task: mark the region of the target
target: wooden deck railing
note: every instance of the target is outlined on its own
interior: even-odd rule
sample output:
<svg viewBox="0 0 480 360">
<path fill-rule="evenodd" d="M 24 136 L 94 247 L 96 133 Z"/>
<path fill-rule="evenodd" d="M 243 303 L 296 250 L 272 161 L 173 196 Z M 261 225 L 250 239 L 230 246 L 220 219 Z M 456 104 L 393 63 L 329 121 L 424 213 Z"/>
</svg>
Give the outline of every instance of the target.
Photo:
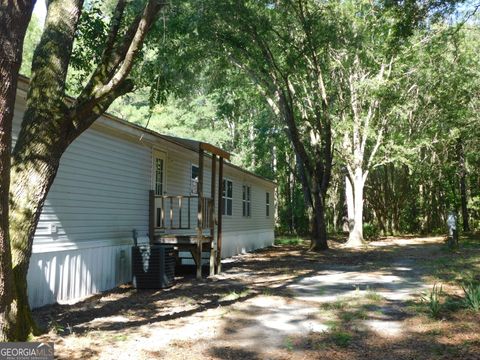
<svg viewBox="0 0 480 360">
<path fill-rule="evenodd" d="M 199 197 L 196 195 L 153 195 L 153 209 L 154 229 L 169 230 L 186 230 L 199 228 L 204 229 L 208 229 L 212 227 L 214 221 L 212 214 L 214 203 L 213 199 L 205 197 L 201 198 L 201 210 L 202 216 L 198 216 L 198 205 Z"/>
</svg>

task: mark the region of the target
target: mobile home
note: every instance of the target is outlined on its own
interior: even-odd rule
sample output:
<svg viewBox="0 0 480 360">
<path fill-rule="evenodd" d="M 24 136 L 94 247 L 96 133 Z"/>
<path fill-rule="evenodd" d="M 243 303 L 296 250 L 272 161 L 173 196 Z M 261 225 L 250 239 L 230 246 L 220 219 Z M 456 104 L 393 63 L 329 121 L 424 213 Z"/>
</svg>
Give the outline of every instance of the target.
<svg viewBox="0 0 480 360">
<path fill-rule="evenodd" d="M 28 275 L 29 299 L 32 308 L 51 303 L 72 301 L 131 281 L 131 264 L 130 251 L 134 237 L 140 242 L 172 242 L 180 246 L 180 250 L 188 250 L 190 245 L 200 250 L 218 249 L 222 258 L 272 245 L 274 238 L 274 183 L 226 162 L 230 154 L 210 144 L 159 134 L 105 113 L 93 126 L 72 143 L 62 158 L 58 173 L 46 200 L 34 239 L 32 256 Z M 13 128 L 13 142 L 18 134 L 25 108 L 28 79 L 21 78 L 18 85 Z M 218 266 L 218 260 L 211 256 L 211 260 Z"/>
</svg>

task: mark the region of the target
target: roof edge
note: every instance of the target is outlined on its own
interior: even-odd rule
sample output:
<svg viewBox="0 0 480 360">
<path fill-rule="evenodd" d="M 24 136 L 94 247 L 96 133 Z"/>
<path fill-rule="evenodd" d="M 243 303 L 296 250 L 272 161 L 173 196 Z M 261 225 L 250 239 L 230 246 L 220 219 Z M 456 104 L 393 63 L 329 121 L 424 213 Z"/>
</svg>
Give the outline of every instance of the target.
<svg viewBox="0 0 480 360">
<path fill-rule="evenodd" d="M 104 112 L 101 116 L 102 116 L 126 126 L 143 132 L 149 134 L 166 141 L 174 143 L 188 150 L 193 151 L 193 149 L 182 144 L 181 140 L 195 141 L 199 144 L 199 148 L 197 152 L 201 149 L 208 151 L 222 157 L 227 160 L 226 165 L 262 180 L 277 186 L 276 182 L 231 163 L 230 160 L 230 153 L 209 143 L 199 141 L 190 139 L 185 139 L 169 135 L 165 135 L 153 130 L 144 127 L 119 117 L 108 112 Z M 23 82 L 28 86 L 30 82 L 30 78 L 26 77 L 25 75 L 19 74 L 18 80 Z M 73 102 L 75 100 L 72 96 L 67 96 L 68 99 Z"/>
</svg>

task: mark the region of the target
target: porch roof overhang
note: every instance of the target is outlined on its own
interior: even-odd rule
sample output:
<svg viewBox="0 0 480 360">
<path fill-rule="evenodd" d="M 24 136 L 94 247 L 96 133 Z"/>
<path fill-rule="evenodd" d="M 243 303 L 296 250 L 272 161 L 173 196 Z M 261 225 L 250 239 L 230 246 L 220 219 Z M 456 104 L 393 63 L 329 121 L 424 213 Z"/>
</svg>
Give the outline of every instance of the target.
<svg viewBox="0 0 480 360">
<path fill-rule="evenodd" d="M 194 140 L 190 139 L 186 139 L 157 133 L 157 136 L 171 142 L 176 143 L 181 146 L 196 152 L 198 152 L 201 150 L 205 151 L 223 158 L 230 161 L 230 153 L 209 143 Z"/>
</svg>

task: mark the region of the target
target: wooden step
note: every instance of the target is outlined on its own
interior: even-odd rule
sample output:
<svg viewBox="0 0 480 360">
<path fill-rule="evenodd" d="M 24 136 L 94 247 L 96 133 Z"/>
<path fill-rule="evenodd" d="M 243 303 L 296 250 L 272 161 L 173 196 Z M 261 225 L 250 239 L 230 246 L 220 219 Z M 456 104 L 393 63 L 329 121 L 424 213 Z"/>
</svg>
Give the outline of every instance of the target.
<svg viewBox="0 0 480 360">
<path fill-rule="evenodd" d="M 198 244 L 198 239 L 197 235 L 173 234 L 163 234 L 155 237 L 154 243 L 159 244 L 185 245 L 194 245 Z M 201 236 L 201 244 L 209 243 L 213 240 L 211 236 Z"/>
</svg>

